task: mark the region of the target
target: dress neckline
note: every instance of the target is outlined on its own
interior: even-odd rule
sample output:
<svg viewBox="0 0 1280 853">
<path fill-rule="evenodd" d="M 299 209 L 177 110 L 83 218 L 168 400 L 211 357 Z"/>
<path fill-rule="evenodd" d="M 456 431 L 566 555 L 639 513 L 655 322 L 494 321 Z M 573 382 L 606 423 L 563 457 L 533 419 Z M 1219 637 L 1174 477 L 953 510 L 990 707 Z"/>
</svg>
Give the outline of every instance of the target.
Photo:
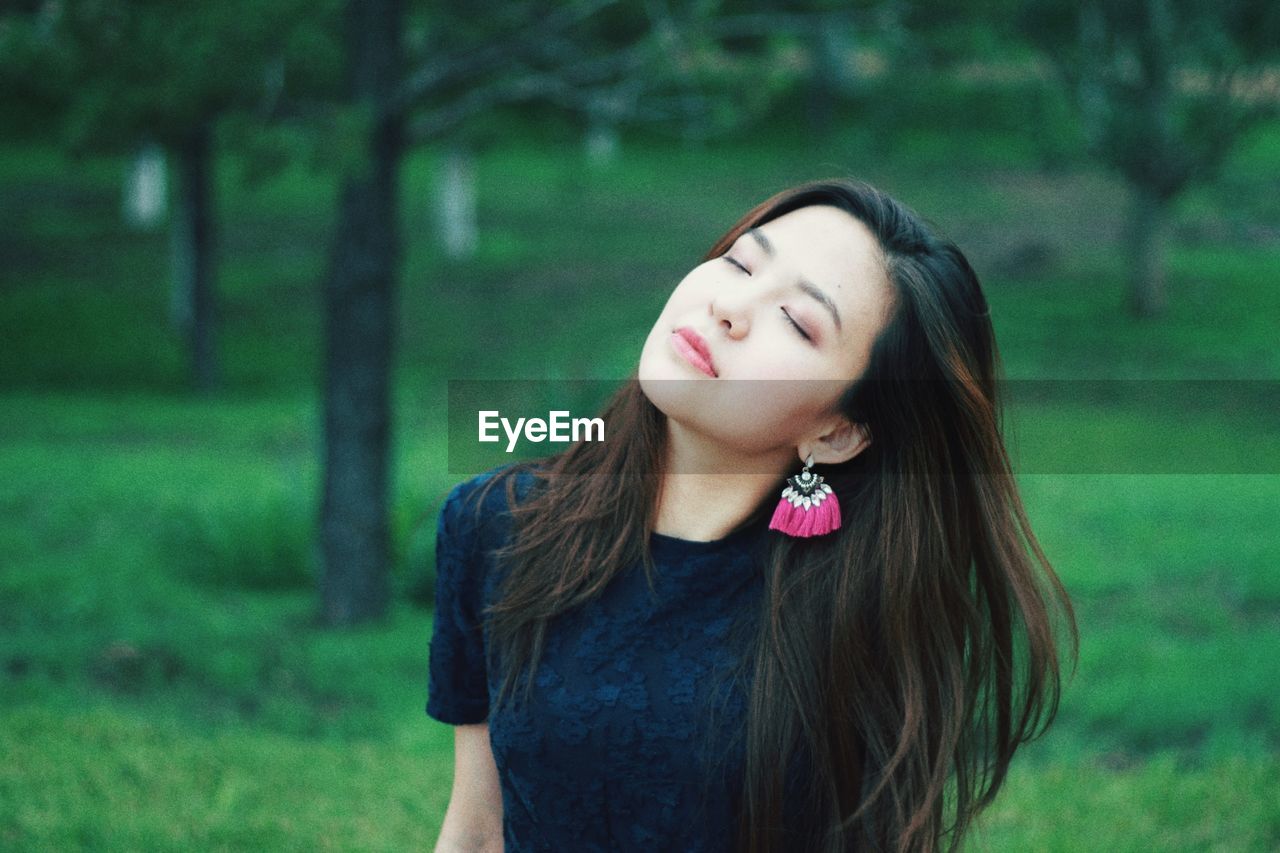
<svg viewBox="0 0 1280 853">
<path fill-rule="evenodd" d="M 756 540 L 762 532 L 763 526 L 755 522 L 740 527 L 720 539 L 706 541 L 684 539 L 652 531 L 650 535 L 650 549 L 654 557 L 683 557 L 715 554 L 747 546 Z"/>
</svg>

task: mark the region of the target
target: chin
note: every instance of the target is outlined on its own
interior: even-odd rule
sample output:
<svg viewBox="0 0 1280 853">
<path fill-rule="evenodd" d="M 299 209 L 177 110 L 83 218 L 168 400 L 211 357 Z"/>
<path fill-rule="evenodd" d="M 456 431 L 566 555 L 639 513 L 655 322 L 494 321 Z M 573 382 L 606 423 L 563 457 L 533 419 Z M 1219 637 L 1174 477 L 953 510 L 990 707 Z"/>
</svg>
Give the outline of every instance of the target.
<svg viewBox="0 0 1280 853">
<path fill-rule="evenodd" d="M 708 410 L 713 405 L 707 393 L 707 384 L 700 380 L 690 378 L 686 375 L 668 370 L 641 370 L 639 374 L 639 382 L 642 392 L 658 410 L 671 419 L 691 425 L 706 417 Z"/>
<path fill-rule="evenodd" d="M 675 382 L 673 377 L 666 375 L 656 375 L 655 371 L 647 371 L 642 368 L 638 373 L 638 382 L 642 392 L 660 411 L 669 416 L 684 408 L 680 403 L 686 394 L 681 387 L 687 383 Z"/>
</svg>

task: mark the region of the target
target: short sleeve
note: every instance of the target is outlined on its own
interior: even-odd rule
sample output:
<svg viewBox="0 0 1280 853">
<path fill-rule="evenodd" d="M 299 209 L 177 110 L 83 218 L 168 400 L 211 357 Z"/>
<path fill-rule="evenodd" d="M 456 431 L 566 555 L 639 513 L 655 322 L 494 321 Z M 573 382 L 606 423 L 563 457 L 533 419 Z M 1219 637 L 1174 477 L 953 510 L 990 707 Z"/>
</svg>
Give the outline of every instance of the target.
<svg viewBox="0 0 1280 853">
<path fill-rule="evenodd" d="M 483 575 L 478 531 L 471 517 L 474 513 L 462 498 L 467 483 L 456 485 L 443 504 L 437 525 L 436 556 L 435 613 L 429 652 L 429 680 L 426 713 L 436 720 L 453 725 L 485 722 L 488 716 L 489 702 L 482 619 Z"/>
</svg>

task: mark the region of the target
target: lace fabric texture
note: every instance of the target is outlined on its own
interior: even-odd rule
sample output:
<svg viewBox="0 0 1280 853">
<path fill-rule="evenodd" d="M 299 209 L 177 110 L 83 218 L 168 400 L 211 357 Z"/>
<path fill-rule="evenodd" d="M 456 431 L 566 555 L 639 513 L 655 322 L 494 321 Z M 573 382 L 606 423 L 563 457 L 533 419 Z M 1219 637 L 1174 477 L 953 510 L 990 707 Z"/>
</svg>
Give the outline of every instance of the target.
<svg viewBox="0 0 1280 853">
<path fill-rule="evenodd" d="M 746 528 L 716 542 L 695 542 L 654 534 L 650 541 L 655 570 L 652 593 L 640 561 L 616 577 L 599 597 L 551 622 L 529 703 L 516 702 L 490 712 L 500 673 L 487 671 L 482 606 L 493 600 L 502 571 L 489 553 L 510 534 L 503 483 L 495 485 L 477 522 L 470 497 L 498 468 L 455 486 L 442 507 L 437 530 L 436 614 L 431 636 L 427 715 L 448 724 L 487 723 L 503 794 L 505 844 L 508 851 L 729 851 L 737 812 L 735 799 L 744 761 L 741 739 L 746 695 L 743 685 L 726 677 L 743 652 L 737 621 L 754 616 L 763 584 L 757 556 L 764 531 Z"/>
</svg>

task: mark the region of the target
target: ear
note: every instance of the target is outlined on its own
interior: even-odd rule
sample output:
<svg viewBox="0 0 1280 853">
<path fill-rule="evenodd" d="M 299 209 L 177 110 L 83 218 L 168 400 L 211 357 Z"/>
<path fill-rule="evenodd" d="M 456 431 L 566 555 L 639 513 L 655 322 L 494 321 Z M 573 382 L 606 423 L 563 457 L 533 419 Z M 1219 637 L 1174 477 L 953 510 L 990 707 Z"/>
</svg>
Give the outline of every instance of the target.
<svg viewBox="0 0 1280 853">
<path fill-rule="evenodd" d="M 828 428 L 821 436 L 798 447 L 802 461 L 812 454 L 815 464 L 838 464 L 849 460 L 865 449 L 870 443 L 870 435 L 865 425 L 853 422 L 841 417 Z"/>
</svg>

